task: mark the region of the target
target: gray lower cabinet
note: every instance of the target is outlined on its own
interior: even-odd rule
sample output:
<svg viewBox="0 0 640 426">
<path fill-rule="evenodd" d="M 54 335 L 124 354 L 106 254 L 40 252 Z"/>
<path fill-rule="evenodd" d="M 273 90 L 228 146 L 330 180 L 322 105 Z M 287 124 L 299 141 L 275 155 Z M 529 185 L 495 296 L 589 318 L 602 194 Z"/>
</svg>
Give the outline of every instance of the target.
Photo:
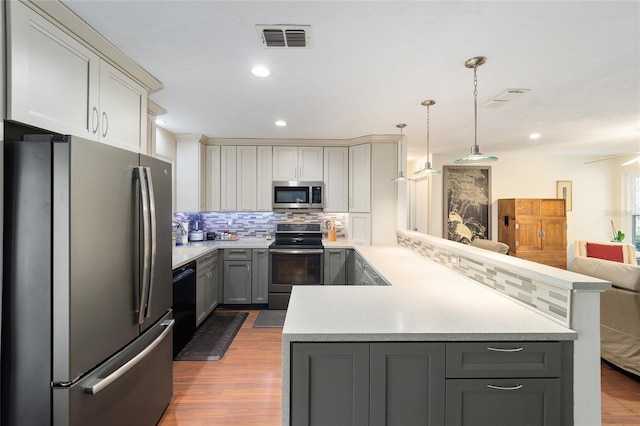
<svg viewBox="0 0 640 426">
<path fill-rule="evenodd" d="M 264 304 L 268 303 L 268 263 L 269 259 L 268 254 L 268 249 L 254 249 L 252 251 L 252 280 L 251 303 L 256 304 Z"/>
<path fill-rule="evenodd" d="M 346 283 L 347 285 L 355 283 L 355 249 L 346 249 Z"/>
<path fill-rule="evenodd" d="M 364 265 L 365 261 L 359 253 L 354 252 L 354 281 L 350 284 L 362 285 L 364 279 L 363 275 L 364 271 Z"/>
<path fill-rule="evenodd" d="M 223 283 L 224 288 L 223 295 L 223 300 L 225 304 L 251 304 L 252 296 L 252 266 L 251 249 L 224 249 L 223 276 L 224 274 Z"/>
<path fill-rule="evenodd" d="M 196 261 L 196 326 L 200 325 L 214 309 L 218 303 L 218 287 L 219 283 L 218 276 L 218 256 L 217 252 L 213 252 L 200 257 Z"/>
<path fill-rule="evenodd" d="M 480 426 L 484 425 L 507 426 L 541 425 L 545 426 L 573 424 L 572 375 L 572 347 L 570 343 L 554 342 L 463 342 L 447 344 L 446 379 L 446 425 Z"/>
<path fill-rule="evenodd" d="M 433 426 L 445 424 L 445 395 L 442 390 L 445 382 L 444 364 L 445 360 L 445 344 L 428 342 L 399 342 L 395 343 L 370 343 L 370 426 Z"/>
<path fill-rule="evenodd" d="M 292 348 L 291 401 L 290 424 L 297 426 L 343 425 L 364 426 L 368 425 L 369 413 L 369 343 L 293 343 Z"/>
<path fill-rule="evenodd" d="M 347 284 L 347 275 L 346 271 L 347 267 L 347 261 L 346 249 L 336 248 L 325 248 L 324 253 L 324 285 L 343 285 Z"/>
<path fill-rule="evenodd" d="M 419 425 L 476 426 L 573 425 L 572 370 L 573 346 L 570 342 L 319 342 L 315 343 L 292 343 L 291 356 L 291 399 L 290 424 L 295 426 L 332 425 L 404 426 Z"/>
<path fill-rule="evenodd" d="M 364 343 L 294 343 L 292 351 L 291 399 L 291 425 L 353 425 L 390 426 L 444 425 L 444 382 L 445 343 Z"/>
</svg>

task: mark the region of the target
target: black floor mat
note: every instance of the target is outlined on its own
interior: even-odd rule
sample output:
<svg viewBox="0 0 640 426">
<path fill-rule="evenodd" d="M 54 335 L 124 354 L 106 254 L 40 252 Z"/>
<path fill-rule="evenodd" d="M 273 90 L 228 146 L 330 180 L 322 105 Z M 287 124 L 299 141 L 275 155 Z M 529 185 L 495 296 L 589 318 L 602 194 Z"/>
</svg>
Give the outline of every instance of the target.
<svg viewBox="0 0 640 426">
<path fill-rule="evenodd" d="M 196 331 L 193 337 L 174 359 L 176 361 L 216 361 L 222 358 L 248 315 L 246 312 L 235 313 L 213 312 Z"/>
</svg>

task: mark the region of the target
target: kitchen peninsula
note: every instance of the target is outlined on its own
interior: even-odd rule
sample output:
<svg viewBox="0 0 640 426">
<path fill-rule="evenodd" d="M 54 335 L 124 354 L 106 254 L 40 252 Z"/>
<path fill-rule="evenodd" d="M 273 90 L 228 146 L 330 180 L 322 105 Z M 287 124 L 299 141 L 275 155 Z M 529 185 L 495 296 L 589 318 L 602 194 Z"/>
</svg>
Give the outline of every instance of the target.
<svg viewBox="0 0 640 426">
<path fill-rule="evenodd" d="M 434 424 L 460 424 L 463 415 L 491 416 L 497 408 L 503 422 L 523 416 L 537 424 L 600 425 L 598 314 L 599 293 L 610 286 L 607 282 L 436 238 L 409 232 L 398 232 L 399 246 L 355 246 L 356 251 L 392 286 L 331 286 L 294 288 L 283 332 L 283 425 L 303 425 L 315 420 L 336 422 L 345 417 L 353 419 L 353 424 L 392 424 L 392 418 L 405 424 L 420 416 Z M 520 292 L 544 301 L 543 293 L 559 300 L 547 303 L 556 316 L 541 312 L 534 302 L 525 304 L 463 274 L 481 277 L 483 269 L 498 289 L 502 279 L 525 283 Z M 508 402 L 518 400 L 518 411 Z M 417 254 L 421 249 L 427 256 Z"/>
</svg>

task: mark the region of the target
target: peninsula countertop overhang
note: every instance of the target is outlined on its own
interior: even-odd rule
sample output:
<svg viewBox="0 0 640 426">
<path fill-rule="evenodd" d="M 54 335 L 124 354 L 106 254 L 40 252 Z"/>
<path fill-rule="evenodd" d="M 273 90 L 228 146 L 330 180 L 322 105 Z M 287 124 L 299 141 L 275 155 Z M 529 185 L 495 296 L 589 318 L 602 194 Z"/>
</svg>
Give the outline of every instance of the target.
<svg viewBox="0 0 640 426">
<path fill-rule="evenodd" d="M 576 340 L 578 336 L 576 332 L 501 294 L 430 260 L 425 259 L 400 246 L 356 246 L 357 250 L 390 282 L 392 286 L 294 286 L 283 330 L 283 343 L 312 341 L 493 341 Z"/>
</svg>

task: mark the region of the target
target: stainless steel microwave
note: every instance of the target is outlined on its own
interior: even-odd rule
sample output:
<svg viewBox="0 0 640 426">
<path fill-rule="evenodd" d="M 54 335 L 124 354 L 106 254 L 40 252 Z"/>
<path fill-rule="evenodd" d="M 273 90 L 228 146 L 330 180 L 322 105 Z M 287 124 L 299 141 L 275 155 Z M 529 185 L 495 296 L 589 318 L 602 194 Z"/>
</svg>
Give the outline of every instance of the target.
<svg viewBox="0 0 640 426">
<path fill-rule="evenodd" d="M 310 210 L 321 211 L 323 208 L 323 182 L 319 181 L 274 181 L 272 187 L 273 202 L 272 205 L 273 210 Z"/>
</svg>

